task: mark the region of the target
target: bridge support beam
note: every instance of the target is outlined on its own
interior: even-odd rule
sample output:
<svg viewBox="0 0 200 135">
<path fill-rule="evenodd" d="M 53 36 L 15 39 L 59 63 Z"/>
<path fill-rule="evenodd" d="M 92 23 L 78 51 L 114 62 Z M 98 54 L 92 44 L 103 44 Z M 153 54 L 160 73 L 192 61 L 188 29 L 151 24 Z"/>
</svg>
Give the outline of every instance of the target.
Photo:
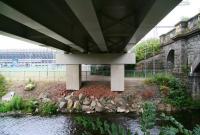
<svg viewBox="0 0 200 135">
<path fill-rule="evenodd" d="M 124 65 L 111 65 L 111 90 L 114 91 L 124 91 Z"/>
<path fill-rule="evenodd" d="M 67 77 L 66 84 L 66 89 L 69 90 L 79 90 L 81 86 L 81 66 L 80 64 L 77 64 L 73 65 L 67 65 L 66 68 L 66 73 Z"/>
<path fill-rule="evenodd" d="M 123 53 L 125 54 L 57 54 L 56 57 L 56 63 L 59 64 L 63 64 L 67 65 L 67 89 L 72 90 L 79 90 L 81 86 L 81 69 L 80 65 L 82 64 L 86 64 L 90 65 L 95 64 L 99 65 L 103 64 L 107 64 L 111 65 L 111 90 L 114 91 L 124 91 L 124 65 L 127 64 L 135 64 L 135 54 L 131 53 L 132 54 L 127 54 Z"/>
</svg>

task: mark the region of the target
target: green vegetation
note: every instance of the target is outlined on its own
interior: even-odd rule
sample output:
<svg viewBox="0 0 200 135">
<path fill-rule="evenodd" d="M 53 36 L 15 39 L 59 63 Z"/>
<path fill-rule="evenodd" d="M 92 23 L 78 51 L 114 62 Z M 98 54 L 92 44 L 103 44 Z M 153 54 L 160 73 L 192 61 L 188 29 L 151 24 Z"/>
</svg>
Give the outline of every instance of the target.
<svg viewBox="0 0 200 135">
<path fill-rule="evenodd" d="M 177 107 L 179 107 L 179 108 L 188 106 L 190 98 L 187 94 L 185 85 L 181 82 L 181 80 L 177 78 L 172 75 L 168 74 L 158 74 L 153 77 L 147 80 L 146 79 L 146 83 L 151 84 L 155 84 L 159 86 L 160 86 L 161 93 L 164 95 L 164 101 Z"/>
<path fill-rule="evenodd" d="M 160 51 L 160 43 L 159 39 L 150 39 L 145 41 L 144 41 L 138 44 L 135 49 L 136 56 L 136 60 L 137 62 L 145 59 L 145 51 L 146 53 L 146 58 L 152 57 L 154 55 L 159 53 Z"/>
<path fill-rule="evenodd" d="M 115 123 L 110 123 L 104 120 L 104 121 L 99 118 L 95 119 L 90 117 L 81 116 L 77 116 L 79 117 L 75 117 L 75 122 L 80 125 L 84 127 L 85 130 L 84 131 L 82 134 L 83 135 L 91 135 L 95 134 L 102 135 L 131 135 L 131 134 L 130 130 L 125 129 L 125 128 L 119 125 L 113 124 Z"/>
<path fill-rule="evenodd" d="M 7 90 L 6 85 L 6 81 L 4 77 L 4 75 L 3 77 L 0 73 L 0 98 L 4 95 L 6 94 Z"/>
<path fill-rule="evenodd" d="M 47 102 L 40 104 L 39 109 L 40 114 L 43 115 L 52 115 L 57 113 L 57 107 L 55 103 L 51 102 Z"/>
<path fill-rule="evenodd" d="M 37 102 L 33 100 L 23 100 L 22 98 L 18 96 L 14 96 L 12 100 L 8 102 L 0 102 L 0 113 L 4 113 L 12 111 L 20 111 L 32 113 L 35 109 L 37 107 L 36 104 Z"/>
<path fill-rule="evenodd" d="M 150 135 L 150 129 L 154 127 L 156 120 L 156 109 L 155 105 L 151 102 L 145 102 L 142 107 L 143 111 L 142 110 L 141 121 L 141 128 L 144 133 L 144 135 Z"/>
<path fill-rule="evenodd" d="M 163 113 L 162 112 L 161 117 L 162 120 L 170 122 L 171 125 L 170 126 L 162 127 L 160 133 L 160 135 L 174 135 L 178 134 L 185 135 L 200 135 L 200 127 L 199 125 L 195 125 L 197 126 L 193 129 L 193 131 L 187 129 L 180 123 L 174 118 L 171 116 L 167 116 Z"/>
<path fill-rule="evenodd" d="M 180 123 L 174 118 L 171 116 L 166 116 L 163 112 L 160 116 L 160 118 L 163 122 L 164 121 L 168 122 L 168 125 L 164 126 L 162 126 L 160 131 L 160 135 L 178 135 L 176 134 L 185 135 L 200 135 L 200 127 L 198 124 L 193 130 L 193 131 L 187 129 Z M 150 129 L 152 129 L 155 125 L 156 118 L 156 114 L 155 105 L 153 103 L 149 102 L 145 102 L 143 106 L 142 107 L 143 111 L 141 117 L 141 126 L 142 130 L 144 133 L 144 135 L 150 135 Z"/>
<path fill-rule="evenodd" d="M 52 115 L 56 113 L 57 111 L 57 107 L 55 103 L 51 102 L 39 103 L 35 100 L 23 100 L 22 97 L 18 96 L 14 96 L 12 100 L 8 102 L 0 102 L 0 113 L 4 113 L 14 111 L 21 111 L 25 113 L 35 113 L 36 109 L 36 108 L 40 108 L 39 109 L 37 113 L 41 114 L 42 115 Z"/>
</svg>

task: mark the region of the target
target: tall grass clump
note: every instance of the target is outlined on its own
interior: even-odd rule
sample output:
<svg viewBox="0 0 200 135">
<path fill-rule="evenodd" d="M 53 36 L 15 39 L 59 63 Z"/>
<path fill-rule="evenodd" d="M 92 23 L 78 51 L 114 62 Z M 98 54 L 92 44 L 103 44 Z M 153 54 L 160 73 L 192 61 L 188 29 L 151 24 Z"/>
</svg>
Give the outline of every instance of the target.
<svg viewBox="0 0 200 135">
<path fill-rule="evenodd" d="M 28 113 L 33 113 L 37 107 L 38 105 L 36 101 L 32 100 L 23 100 L 22 97 L 18 96 L 14 96 L 12 100 L 10 101 L 4 102 L 0 102 L 0 113 L 4 113 L 14 111 L 20 111 Z"/>
<path fill-rule="evenodd" d="M 4 95 L 6 94 L 7 90 L 6 86 L 6 82 L 5 77 L 0 74 L 0 98 Z"/>
<path fill-rule="evenodd" d="M 39 110 L 40 114 L 45 116 L 48 115 L 52 115 L 57 113 L 57 107 L 55 103 L 53 102 L 44 102 L 46 103 L 41 103 L 39 107 Z"/>
</svg>

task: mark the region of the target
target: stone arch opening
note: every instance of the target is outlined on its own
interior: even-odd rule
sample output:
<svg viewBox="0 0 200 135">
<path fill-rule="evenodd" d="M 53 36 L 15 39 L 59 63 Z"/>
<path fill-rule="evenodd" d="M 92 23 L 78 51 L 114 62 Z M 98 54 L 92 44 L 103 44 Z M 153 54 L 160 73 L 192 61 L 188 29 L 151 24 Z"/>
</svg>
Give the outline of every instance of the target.
<svg viewBox="0 0 200 135">
<path fill-rule="evenodd" d="M 195 73 L 200 73 L 200 62 L 195 69 L 194 72 Z"/>
<path fill-rule="evenodd" d="M 167 68 L 169 69 L 173 69 L 174 68 L 175 58 L 175 50 L 171 49 L 173 50 L 170 50 L 167 56 Z"/>
</svg>

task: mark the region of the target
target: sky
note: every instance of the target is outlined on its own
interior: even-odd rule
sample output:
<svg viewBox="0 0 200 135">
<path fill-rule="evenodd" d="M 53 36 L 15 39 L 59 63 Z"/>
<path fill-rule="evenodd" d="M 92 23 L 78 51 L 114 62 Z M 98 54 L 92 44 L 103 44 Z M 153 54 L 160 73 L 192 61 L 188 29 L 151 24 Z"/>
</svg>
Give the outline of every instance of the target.
<svg viewBox="0 0 200 135">
<path fill-rule="evenodd" d="M 155 28 L 150 31 L 142 40 L 145 40 L 151 38 L 159 38 L 159 36 L 169 31 L 174 28 L 174 25 L 178 23 L 183 17 L 185 17 L 189 18 L 194 16 L 198 13 L 200 13 L 200 0 L 183 0 L 183 2 L 178 6 L 172 10 L 169 14 L 160 21 Z M 37 43 L 37 46 L 36 43 L 32 43 L 20 40 L 15 38 L 12 38 L 5 36 L 4 37 L 0 31 L 0 50 L 7 49 L 44 49 L 44 47 L 40 47 Z"/>
</svg>

